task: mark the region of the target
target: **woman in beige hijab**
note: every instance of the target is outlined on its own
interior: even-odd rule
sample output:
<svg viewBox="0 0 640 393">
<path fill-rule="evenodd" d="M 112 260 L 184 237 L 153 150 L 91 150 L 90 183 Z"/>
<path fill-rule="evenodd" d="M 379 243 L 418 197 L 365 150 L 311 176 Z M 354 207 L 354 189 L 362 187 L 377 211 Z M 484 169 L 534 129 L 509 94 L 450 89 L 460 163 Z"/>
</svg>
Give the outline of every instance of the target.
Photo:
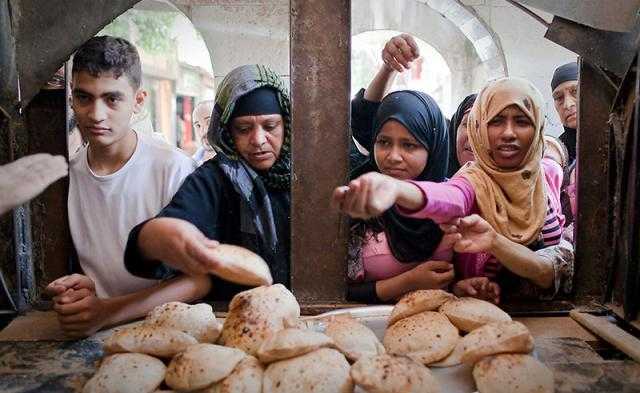
<svg viewBox="0 0 640 393">
<path fill-rule="evenodd" d="M 559 194 L 563 171 L 555 161 L 543 157 L 544 114 L 541 94 L 530 82 L 517 78 L 502 78 L 491 82 L 481 91 L 469 115 L 468 124 L 469 138 L 476 160 L 467 164 L 449 181 L 442 183 L 401 181 L 376 173 L 369 173 L 334 191 L 333 203 L 351 217 L 366 218 L 377 216 L 390 208 L 397 208 L 407 216 L 430 219 L 443 224 L 476 213 L 495 230 L 496 239 L 507 241 L 534 250 L 559 243 L 564 222 L 560 207 Z M 498 301 L 499 286 L 487 284 L 497 279 L 503 265 L 489 252 L 459 252 L 456 258 L 456 275 L 464 278 L 486 277 L 479 286 L 470 285 L 464 279 L 453 288 L 460 295 L 472 295 L 476 292 L 486 291 L 490 300 Z M 528 279 L 540 287 L 547 288 L 553 285 L 553 273 L 548 266 L 530 266 L 513 268 L 514 273 Z M 488 244 L 483 250 L 493 250 Z"/>
</svg>

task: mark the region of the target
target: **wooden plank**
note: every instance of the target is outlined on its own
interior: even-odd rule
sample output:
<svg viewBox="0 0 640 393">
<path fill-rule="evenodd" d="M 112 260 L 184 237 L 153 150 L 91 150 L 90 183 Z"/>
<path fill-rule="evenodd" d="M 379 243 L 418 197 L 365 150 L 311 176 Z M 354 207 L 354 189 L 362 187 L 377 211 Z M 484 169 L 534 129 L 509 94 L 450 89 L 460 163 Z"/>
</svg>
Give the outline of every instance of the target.
<svg viewBox="0 0 640 393">
<path fill-rule="evenodd" d="M 570 316 L 597 335 L 605 340 L 626 354 L 637 362 L 640 362 L 640 340 L 613 324 L 604 317 L 598 317 L 588 314 L 575 311 L 570 311 Z"/>
<path fill-rule="evenodd" d="M 597 341 L 597 337 L 596 337 L 586 330 L 579 324 L 570 317 L 519 317 L 513 319 L 524 324 L 530 331 L 534 338 L 556 338 L 569 337 L 578 339 L 589 342 L 590 341 Z"/>
</svg>

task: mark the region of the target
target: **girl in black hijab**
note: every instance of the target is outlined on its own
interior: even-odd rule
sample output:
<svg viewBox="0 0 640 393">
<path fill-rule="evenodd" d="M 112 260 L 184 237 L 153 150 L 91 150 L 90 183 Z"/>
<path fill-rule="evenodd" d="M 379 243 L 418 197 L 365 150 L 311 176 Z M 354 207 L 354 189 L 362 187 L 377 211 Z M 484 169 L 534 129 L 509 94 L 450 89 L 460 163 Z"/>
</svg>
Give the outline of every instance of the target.
<svg viewBox="0 0 640 393">
<path fill-rule="evenodd" d="M 391 300 L 415 289 L 440 288 L 446 286 L 453 277 L 453 270 L 448 262 L 433 260 L 439 245 L 444 236 L 437 224 L 430 220 L 418 220 L 400 215 L 393 208 L 374 220 L 352 220 L 348 262 L 350 284 L 347 296 L 350 300 L 370 303 Z M 394 177 L 408 180 L 442 182 L 448 174 L 449 146 L 448 133 L 445 118 L 433 98 L 421 92 L 407 90 L 394 92 L 386 96 L 378 109 L 374 120 L 370 154 L 368 160 L 352 171 L 352 179 L 366 172 L 376 171 Z M 445 251 L 443 259 L 451 258 L 449 253 Z"/>
</svg>

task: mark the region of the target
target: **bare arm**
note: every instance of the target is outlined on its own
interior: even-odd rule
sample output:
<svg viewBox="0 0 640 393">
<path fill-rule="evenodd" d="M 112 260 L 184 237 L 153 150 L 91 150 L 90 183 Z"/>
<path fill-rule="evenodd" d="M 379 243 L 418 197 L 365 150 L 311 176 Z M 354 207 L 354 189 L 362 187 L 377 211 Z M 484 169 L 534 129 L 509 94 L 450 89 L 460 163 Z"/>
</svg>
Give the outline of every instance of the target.
<svg viewBox="0 0 640 393">
<path fill-rule="evenodd" d="M 397 72 L 385 64 L 379 69 L 379 70 L 364 92 L 364 98 L 369 101 L 376 102 L 380 102 L 390 89 L 395 79 Z"/>
</svg>

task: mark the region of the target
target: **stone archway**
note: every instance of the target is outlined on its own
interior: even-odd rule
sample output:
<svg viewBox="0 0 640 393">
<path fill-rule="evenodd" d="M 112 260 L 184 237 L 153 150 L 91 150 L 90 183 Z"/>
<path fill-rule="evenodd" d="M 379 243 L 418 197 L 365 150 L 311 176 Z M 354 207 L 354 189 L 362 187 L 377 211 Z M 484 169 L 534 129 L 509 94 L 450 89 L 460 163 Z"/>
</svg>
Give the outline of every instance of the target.
<svg viewBox="0 0 640 393">
<path fill-rule="evenodd" d="M 352 0 L 352 36 L 369 30 L 398 30 L 417 36 L 431 45 L 443 56 L 452 72 L 452 94 L 454 102 L 459 102 L 464 96 L 478 90 L 487 80 L 508 75 L 506 61 L 498 38 L 473 10 L 465 6 L 456 0 L 399 0 L 391 2 L 383 0 Z"/>
</svg>

